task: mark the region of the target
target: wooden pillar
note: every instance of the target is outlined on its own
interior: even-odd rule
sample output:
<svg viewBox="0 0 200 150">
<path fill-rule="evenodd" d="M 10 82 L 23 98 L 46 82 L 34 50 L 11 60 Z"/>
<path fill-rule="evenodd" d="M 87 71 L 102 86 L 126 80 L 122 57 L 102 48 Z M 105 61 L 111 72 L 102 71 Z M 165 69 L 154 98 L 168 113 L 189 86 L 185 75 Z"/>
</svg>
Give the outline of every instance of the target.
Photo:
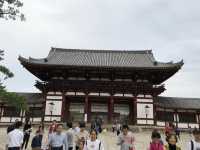
<svg viewBox="0 0 200 150">
<path fill-rule="evenodd" d="M 88 93 L 86 93 L 85 98 L 84 111 L 84 120 L 85 118 L 85 114 L 87 117 L 87 123 L 88 121 L 88 111 L 89 113 L 88 108 L 89 104 L 88 101 L 89 103 L 88 97 Z"/>
<path fill-rule="evenodd" d="M 88 122 L 91 122 L 91 100 L 89 100 L 88 105 Z"/>
<path fill-rule="evenodd" d="M 62 95 L 62 101 L 61 114 L 61 121 L 63 122 L 67 121 L 66 116 L 66 110 L 67 112 L 66 107 L 66 102 L 65 93 L 63 90 Z"/>
<path fill-rule="evenodd" d="M 43 94 L 42 92 L 44 100 L 42 108 L 42 112 L 43 112 L 41 120 L 42 120 L 42 124 L 44 122 L 45 114 L 46 104 L 47 96 L 47 92 L 45 91 L 43 91 Z"/>
<path fill-rule="evenodd" d="M 175 122 L 177 128 L 178 126 L 178 116 L 177 109 L 175 109 Z"/>
<path fill-rule="evenodd" d="M 70 101 L 69 97 L 65 97 L 65 115 L 66 121 L 72 121 L 72 119 L 70 115 Z"/>
<path fill-rule="evenodd" d="M 152 95 L 153 97 L 152 96 L 153 104 L 153 112 L 154 126 L 158 125 L 157 124 L 157 114 L 156 110 L 157 106 L 156 108 L 157 103 L 156 102 L 156 97 L 158 97 L 154 94 Z"/>
<path fill-rule="evenodd" d="M 133 124 L 136 125 L 137 123 L 137 96 L 134 96 L 133 107 Z"/>
<path fill-rule="evenodd" d="M 198 118 L 199 130 L 200 128 L 200 113 L 198 112 L 197 111 Z"/>
<path fill-rule="evenodd" d="M 114 102 L 113 95 L 111 95 L 110 98 L 108 105 L 108 122 L 111 123 L 113 122 L 113 120 L 114 114 L 113 116 L 114 112 Z"/>
<path fill-rule="evenodd" d="M 136 117 L 137 119 L 137 106 L 136 99 L 134 96 L 133 99 L 131 99 L 129 106 L 130 110 L 129 108 L 130 113 L 129 115 L 130 121 L 129 119 L 130 124 L 135 125 L 137 122 Z"/>
</svg>

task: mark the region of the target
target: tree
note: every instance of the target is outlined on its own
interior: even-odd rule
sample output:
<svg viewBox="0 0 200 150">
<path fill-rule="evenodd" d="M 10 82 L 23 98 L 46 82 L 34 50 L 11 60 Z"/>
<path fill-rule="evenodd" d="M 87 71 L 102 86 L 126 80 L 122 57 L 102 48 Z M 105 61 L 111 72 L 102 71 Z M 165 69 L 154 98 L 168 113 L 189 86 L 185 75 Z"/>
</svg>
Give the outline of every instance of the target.
<svg viewBox="0 0 200 150">
<path fill-rule="evenodd" d="M 18 18 L 20 18 L 23 22 L 25 19 L 25 17 L 23 13 L 21 13 L 19 9 L 23 6 L 23 3 L 19 0 L 0 0 L 0 18 L 3 18 L 7 20 L 9 19 L 16 20 Z"/>
<path fill-rule="evenodd" d="M 24 97 L 20 96 L 13 92 L 7 92 L 7 91 L 4 85 L 3 86 L 4 81 L 8 79 L 9 78 L 15 77 L 14 76 L 14 74 L 6 67 L 0 64 L 0 75 L 1 73 L 0 82 L 0 100 L 5 102 L 12 106 L 13 106 L 19 110 L 25 110 L 27 109 L 27 105 L 26 100 Z M 0 50 L 0 61 L 4 60 L 3 55 L 4 57 L 4 51 L 2 50 Z"/>
</svg>

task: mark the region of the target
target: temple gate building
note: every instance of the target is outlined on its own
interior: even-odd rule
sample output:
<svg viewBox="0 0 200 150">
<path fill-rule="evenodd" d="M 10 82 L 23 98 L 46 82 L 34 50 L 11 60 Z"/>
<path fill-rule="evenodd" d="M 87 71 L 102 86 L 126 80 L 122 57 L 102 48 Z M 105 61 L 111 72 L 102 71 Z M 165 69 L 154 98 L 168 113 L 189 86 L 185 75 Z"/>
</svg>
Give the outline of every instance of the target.
<svg viewBox="0 0 200 150">
<path fill-rule="evenodd" d="M 183 65 L 183 61 L 175 63 L 171 62 L 164 63 L 160 62 L 155 59 L 151 50 L 135 51 L 97 50 L 71 49 L 52 48 L 46 58 L 39 59 L 31 58 L 27 59 L 19 56 L 19 61 L 27 70 L 38 78 L 35 85 L 42 93 L 18 93 L 27 97 L 31 113 L 20 112 L 13 117 L 8 117 L 13 112 L 11 108 L 8 104 L 1 104 L 0 119 L 1 122 L 11 122 L 17 118 L 23 119 L 27 116 L 31 117 L 34 122 L 44 121 L 47 122 L 54 120 L 65 122 L 70 120 L 73 121 L 79 121 L 84 120 L 88 122 L 99 116 L 105 123 L 111 123 L 118 120 L 135 125 L 151 125 L 164 126 L 166 122 L 172 121 L 178 126 L 182 128 L 193 127 L 198 127 L 200 123 L 200 99 L 169 97 L 158 96 L 165 90 L 164 82 L 176 73 Z"/>
</svg>

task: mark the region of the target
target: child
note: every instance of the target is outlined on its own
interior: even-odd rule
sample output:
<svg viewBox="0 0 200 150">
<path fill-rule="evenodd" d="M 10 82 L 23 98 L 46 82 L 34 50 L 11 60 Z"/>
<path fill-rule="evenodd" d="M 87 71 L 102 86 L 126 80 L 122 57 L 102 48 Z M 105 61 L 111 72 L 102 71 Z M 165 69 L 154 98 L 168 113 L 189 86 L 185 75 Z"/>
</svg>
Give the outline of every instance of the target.
<svg viewBox="0 0 200 150">
<path fill-rule="evenodd" d="M 169 134 L 166 139 L 166 140 L 168 144 L 166 145 L 165 146 L 165 150 L 180 150 L 182 149 L 178 146 L 176 144 L 178 140 L 176 135 L 174 134 Z"/>
<path fill-rule="evenodd" d="M 149 146 L 148 150 L 164 150 L 164 148 L 163 144 L 161 140 L 161 136 L 159 132 L 155 130 L 152 132 L 152 133 L 151 137 L 152 141 Z"/>
<path fill-rule="evenodd" d="M 135 144 L 134 146 L 135 139 L 132 132 L 128 130 L 130 129 L 129 128 L 128 125 L 123 125 L 122 128 L 122 133 L 118 136 L 118 140 L 117 144 L 120 145 L 121 149 L 120 147 L 120 150 L 135 150 Z"/>
</svg>

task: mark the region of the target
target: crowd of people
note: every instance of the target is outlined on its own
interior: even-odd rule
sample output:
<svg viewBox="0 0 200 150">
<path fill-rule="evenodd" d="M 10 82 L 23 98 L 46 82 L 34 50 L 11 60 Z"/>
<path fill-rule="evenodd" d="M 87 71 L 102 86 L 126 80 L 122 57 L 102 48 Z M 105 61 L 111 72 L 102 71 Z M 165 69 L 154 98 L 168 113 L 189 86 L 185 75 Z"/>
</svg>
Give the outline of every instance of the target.
<svg viewBox="0 0 200 150">
<path fill-rule="evenodd" d="M 101 122 L 95 121 L 91 123 L 91 129 L 87 130 L 85 122 L 80 122 L 74 125 L 71 121 L 66 124 L 68 130 L 64 130 L 64 124 L 57 123 L 55 119 L 48 128 L 48 133 L 44 134 L 45 130 L 43 124 L 39 125 L 36 131 L 34 136 L 31 141 L 31 146 L 32 150 L 106 150 L 104 146 L 104 142 L 103 142 L 98 138 L 98 134 L 102 132 Z M 164 132 L 166 137 L 165 140 L 162 139 L 159 130 L 154 129 L 151 135 L 151 140 L 147 149 L 148 150 L 200 150 L 200 130 L 196 128 L 192 131 L 193 136 L 193 140 L 189 141 L 186 147 L 182 148 L 177 145 L 177 144 L 180 139 L 180 130 L 171 123 L 167 123 Z M 24 125 L 23 130 L 21 130 L 22 126 L 22 122 L 17 120 L 14 124 L 9 126 L 7 129 L 8 140 L 7 149 L 10 150 L 20 150 L 27 149 L 29 143 L 30 135 L 33 131 L 31 123 L 27 118 Z M 116 132 L 117 139 L 116 144 L 120 146 L 120 150 L 136 150 L 136 145 L 137 143 L 133 132 L 129 130 L 129 125 L 122 125 L 118 123 L 112 126 L 112 130 L 114 133 Z"/>
</svg>

